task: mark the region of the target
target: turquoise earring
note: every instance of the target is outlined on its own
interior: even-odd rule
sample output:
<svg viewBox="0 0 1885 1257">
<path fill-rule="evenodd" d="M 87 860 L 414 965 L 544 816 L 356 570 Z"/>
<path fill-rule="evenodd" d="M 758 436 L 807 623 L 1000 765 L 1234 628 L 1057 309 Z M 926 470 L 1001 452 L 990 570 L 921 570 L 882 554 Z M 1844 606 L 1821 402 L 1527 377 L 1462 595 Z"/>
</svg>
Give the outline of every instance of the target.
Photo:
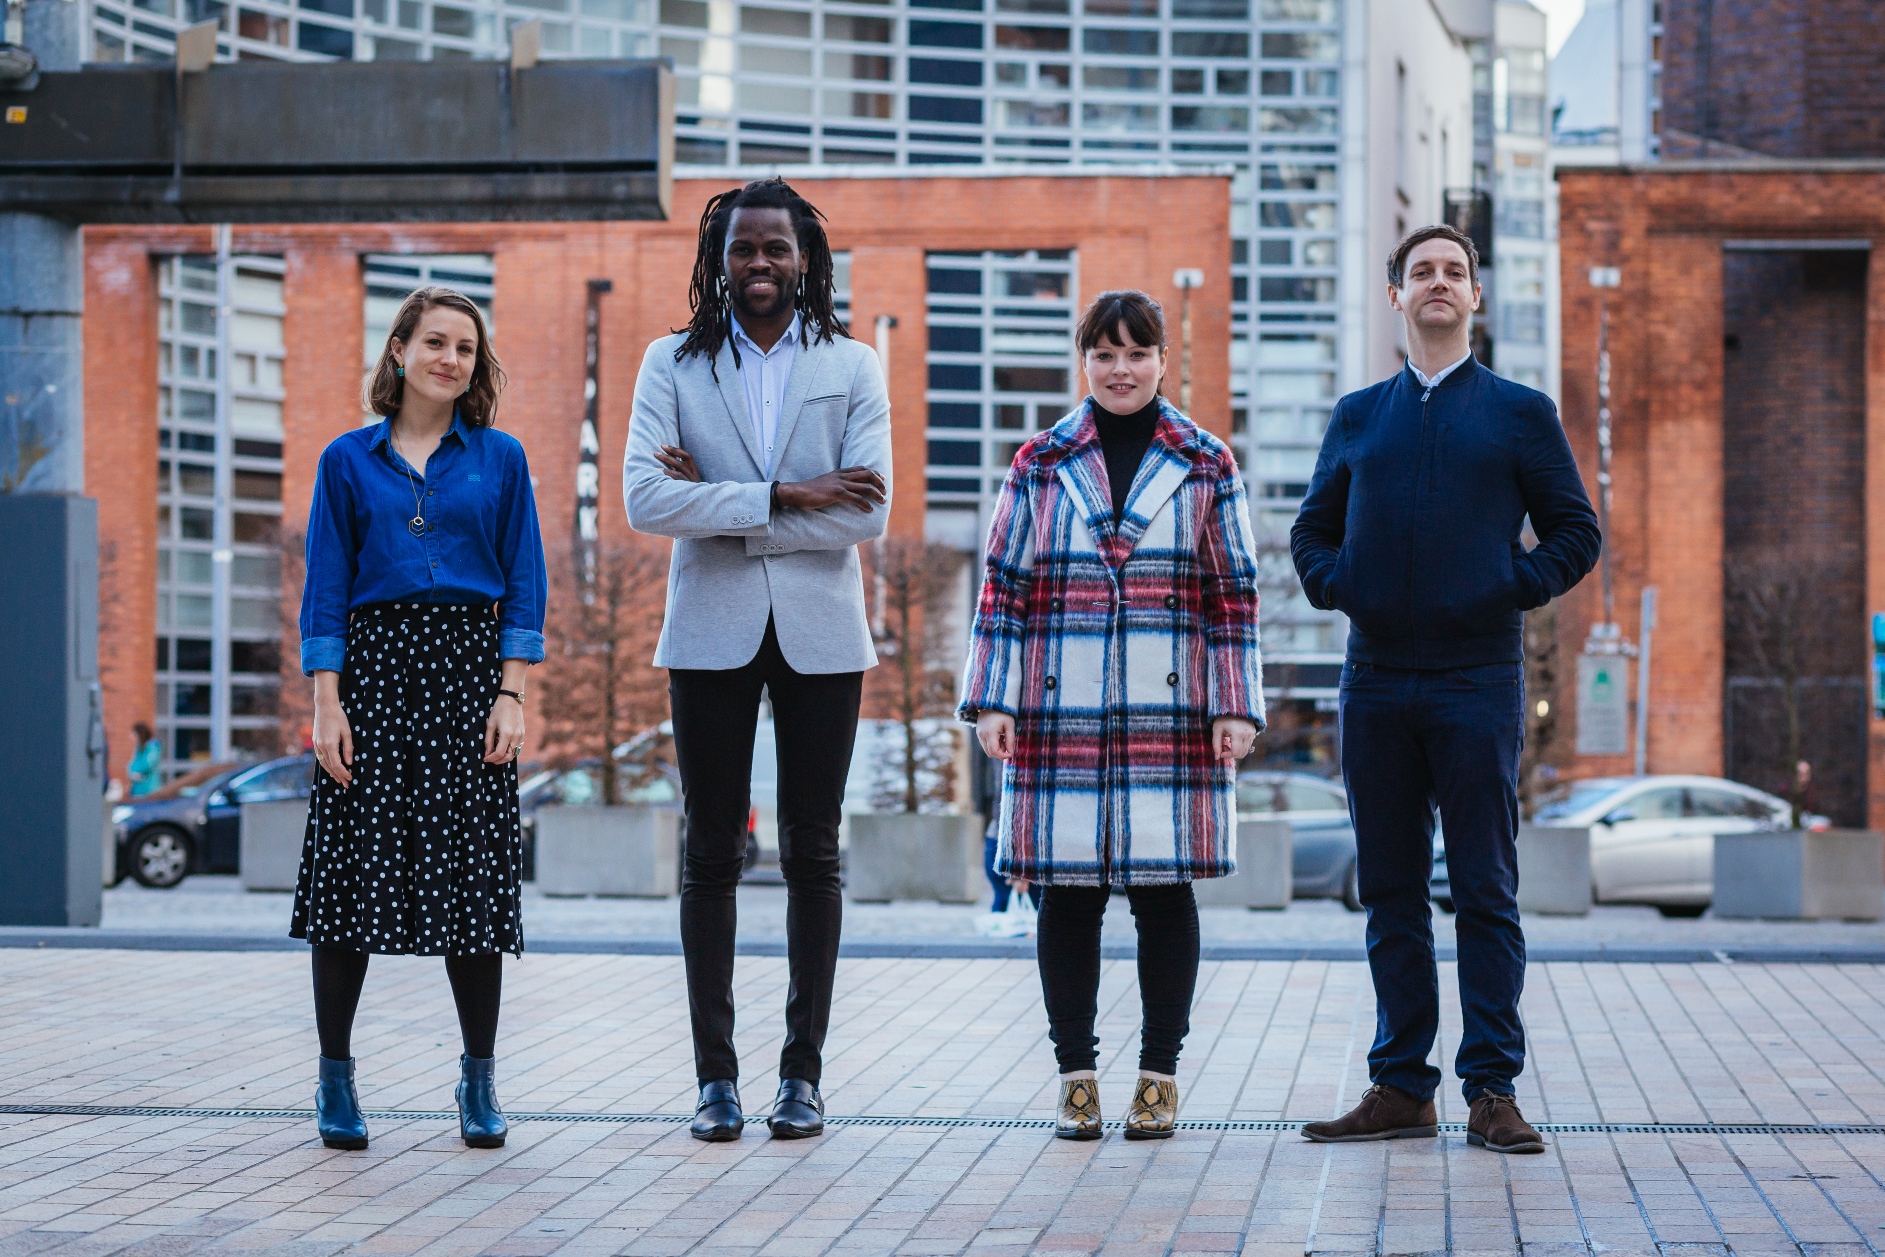
<svg viewBox="0 0 1885 1257">
<path fill-rule="evenodd" d="M 403 366 L 396 366 L 396 375 L 401 378 L 403 378 L 404 374 Z"/>
</svg>

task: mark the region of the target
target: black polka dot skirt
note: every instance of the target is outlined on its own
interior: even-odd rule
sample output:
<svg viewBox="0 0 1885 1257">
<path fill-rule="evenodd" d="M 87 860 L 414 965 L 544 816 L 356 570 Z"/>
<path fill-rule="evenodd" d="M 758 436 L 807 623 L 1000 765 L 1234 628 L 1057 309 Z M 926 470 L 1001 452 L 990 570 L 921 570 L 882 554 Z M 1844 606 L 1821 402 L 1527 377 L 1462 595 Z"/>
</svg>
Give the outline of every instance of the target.
<svg viewBox="0 0 1885 1257">
<path fill-rule="evenodd" d="M 351 615 L 340 693 L 353 735 L 352 785 L 344 789 L 317 766 L 290 934 L 311 943 L 381 954 L 472 955 L 523 951 L 519 906 L 522 859 L 516 764 L 483 762 L 485 728 L 501 680 L 497 621 L 490 607 L 426 603 L 383 603 L 360 608 Z"/>
</svg>

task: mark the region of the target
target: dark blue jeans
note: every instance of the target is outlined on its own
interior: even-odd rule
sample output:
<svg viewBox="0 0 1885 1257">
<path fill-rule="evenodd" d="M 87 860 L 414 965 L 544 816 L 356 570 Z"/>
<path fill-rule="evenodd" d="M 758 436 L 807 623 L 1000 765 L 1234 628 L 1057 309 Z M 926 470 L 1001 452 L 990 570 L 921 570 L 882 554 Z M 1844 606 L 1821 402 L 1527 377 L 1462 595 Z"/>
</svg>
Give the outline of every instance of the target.
<svg viewBox="0 0 1885 1257">
<path fill-rule="evenodd" d="M 1522 665 L 1513 663 L 1447 670 L 1397 670 L 1350 662 L 1343 667 L 1339 712 L 1343 768 L 1357 840 L 1359 893 L 1367 914 L 1367 951 L 1377 999 L 1377 1034 L 1369 1056 L 1371 1078 L 1425 1099 L 1435 1094 L 1442 1075 L 1428 1060 L 1438 1031 L 1439 995 L 1429 895 L 1435 808 L 1439 808 L 1456 922 L 1462 1032 L 1455 1065 L 1468 1101 L 1483 1090 L 1510 1094 L 1524 1063 L 1524 1034 L 1519 1012 L 1525 965 L 1525 947 L 1516 900 L 1517 770 L 1524 734 Z"/>
</svg>

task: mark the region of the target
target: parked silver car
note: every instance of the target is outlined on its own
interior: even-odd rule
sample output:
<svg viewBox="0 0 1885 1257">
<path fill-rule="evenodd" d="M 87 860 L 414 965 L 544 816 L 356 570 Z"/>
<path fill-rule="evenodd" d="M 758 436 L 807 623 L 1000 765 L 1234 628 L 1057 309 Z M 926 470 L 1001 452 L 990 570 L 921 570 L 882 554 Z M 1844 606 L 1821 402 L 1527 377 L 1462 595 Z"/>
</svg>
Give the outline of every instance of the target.
<svg viewBox="0 0 1885 1257">
<path fill-rule="evenodd" d="M 1564 784 L 1537 809 L 1532 823 L 1590 829 L 1593 896 L 1598 903 L 1649 904 L 1668 917 L 1699 917 L 1712 902 L 1714 837 L 1718 834 L 1782 828 L 1790 823 L 1791 806 L 1786 800 L 1737 782 L 1705 776 L 1665 775 L 1590 779 Z M 1453 910 L 1442 838 L 1436 827 L 1432 895 L 1444 910 Z M 1825 828 L 1831 822 L 1814 814 L 1804 819 L 1809 828 Z"/>
<path fill-rule="evenodd" d="M 1298 772 L 1252 771 L 1237 777 L 1237 807 L 1240 817 L 1285 821 L 1291 825 L 1293 861 L 1292 898 L 1338 898 L 1352 911 L 1361 911 L 1356 875 L 1356 842 L 1341 781 Z"/>
</svg>

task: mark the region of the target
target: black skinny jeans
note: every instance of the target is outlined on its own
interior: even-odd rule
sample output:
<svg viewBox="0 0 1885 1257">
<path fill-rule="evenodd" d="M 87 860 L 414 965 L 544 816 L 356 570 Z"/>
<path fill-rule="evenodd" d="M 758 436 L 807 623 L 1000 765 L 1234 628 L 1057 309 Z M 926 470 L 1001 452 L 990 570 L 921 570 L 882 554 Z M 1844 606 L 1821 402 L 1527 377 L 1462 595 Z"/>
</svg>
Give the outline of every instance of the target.
<svg viewBox="0 0 1885 1257">
<path fill-rule="evenodd" d="M 1037 930 L 1037 954 L 1050 1033 L 1061 1073 L 1096 1069 L 1098 1040 L 1095 1030 L 1101 961 L 1101 927 L 1110 893 L 1106 887 L 1046 886 L 1040 903 Z M 1166 885 L 1124 888 L 1135 920 L 1138 939 L 1138 972 L 1143 1018 L 1140 1069 L 1175 1075 L 1196 983 L 1200 952 L 1198 908 L 1189 882 Z"/>
<path fill-rule="evenodd" d="M 779 1076 L 819 1083 L 841 930 L 839 829 L 861 698 L 862 673 L 800 674 L 785 661 L 770 620 L 757 655 L 743 667 L 721 670 L 671 669 L 671 710 L 687 827 L 680 918 L 698 1080 L 737 1079 L 733 984 L 738 886 L 743 872 L 755 734 L 762 689 L 771 696 L 778 758 L 778 808 L 781 869 L 788 891 L 787 930 L 789 985 Z"/>
</svg>

